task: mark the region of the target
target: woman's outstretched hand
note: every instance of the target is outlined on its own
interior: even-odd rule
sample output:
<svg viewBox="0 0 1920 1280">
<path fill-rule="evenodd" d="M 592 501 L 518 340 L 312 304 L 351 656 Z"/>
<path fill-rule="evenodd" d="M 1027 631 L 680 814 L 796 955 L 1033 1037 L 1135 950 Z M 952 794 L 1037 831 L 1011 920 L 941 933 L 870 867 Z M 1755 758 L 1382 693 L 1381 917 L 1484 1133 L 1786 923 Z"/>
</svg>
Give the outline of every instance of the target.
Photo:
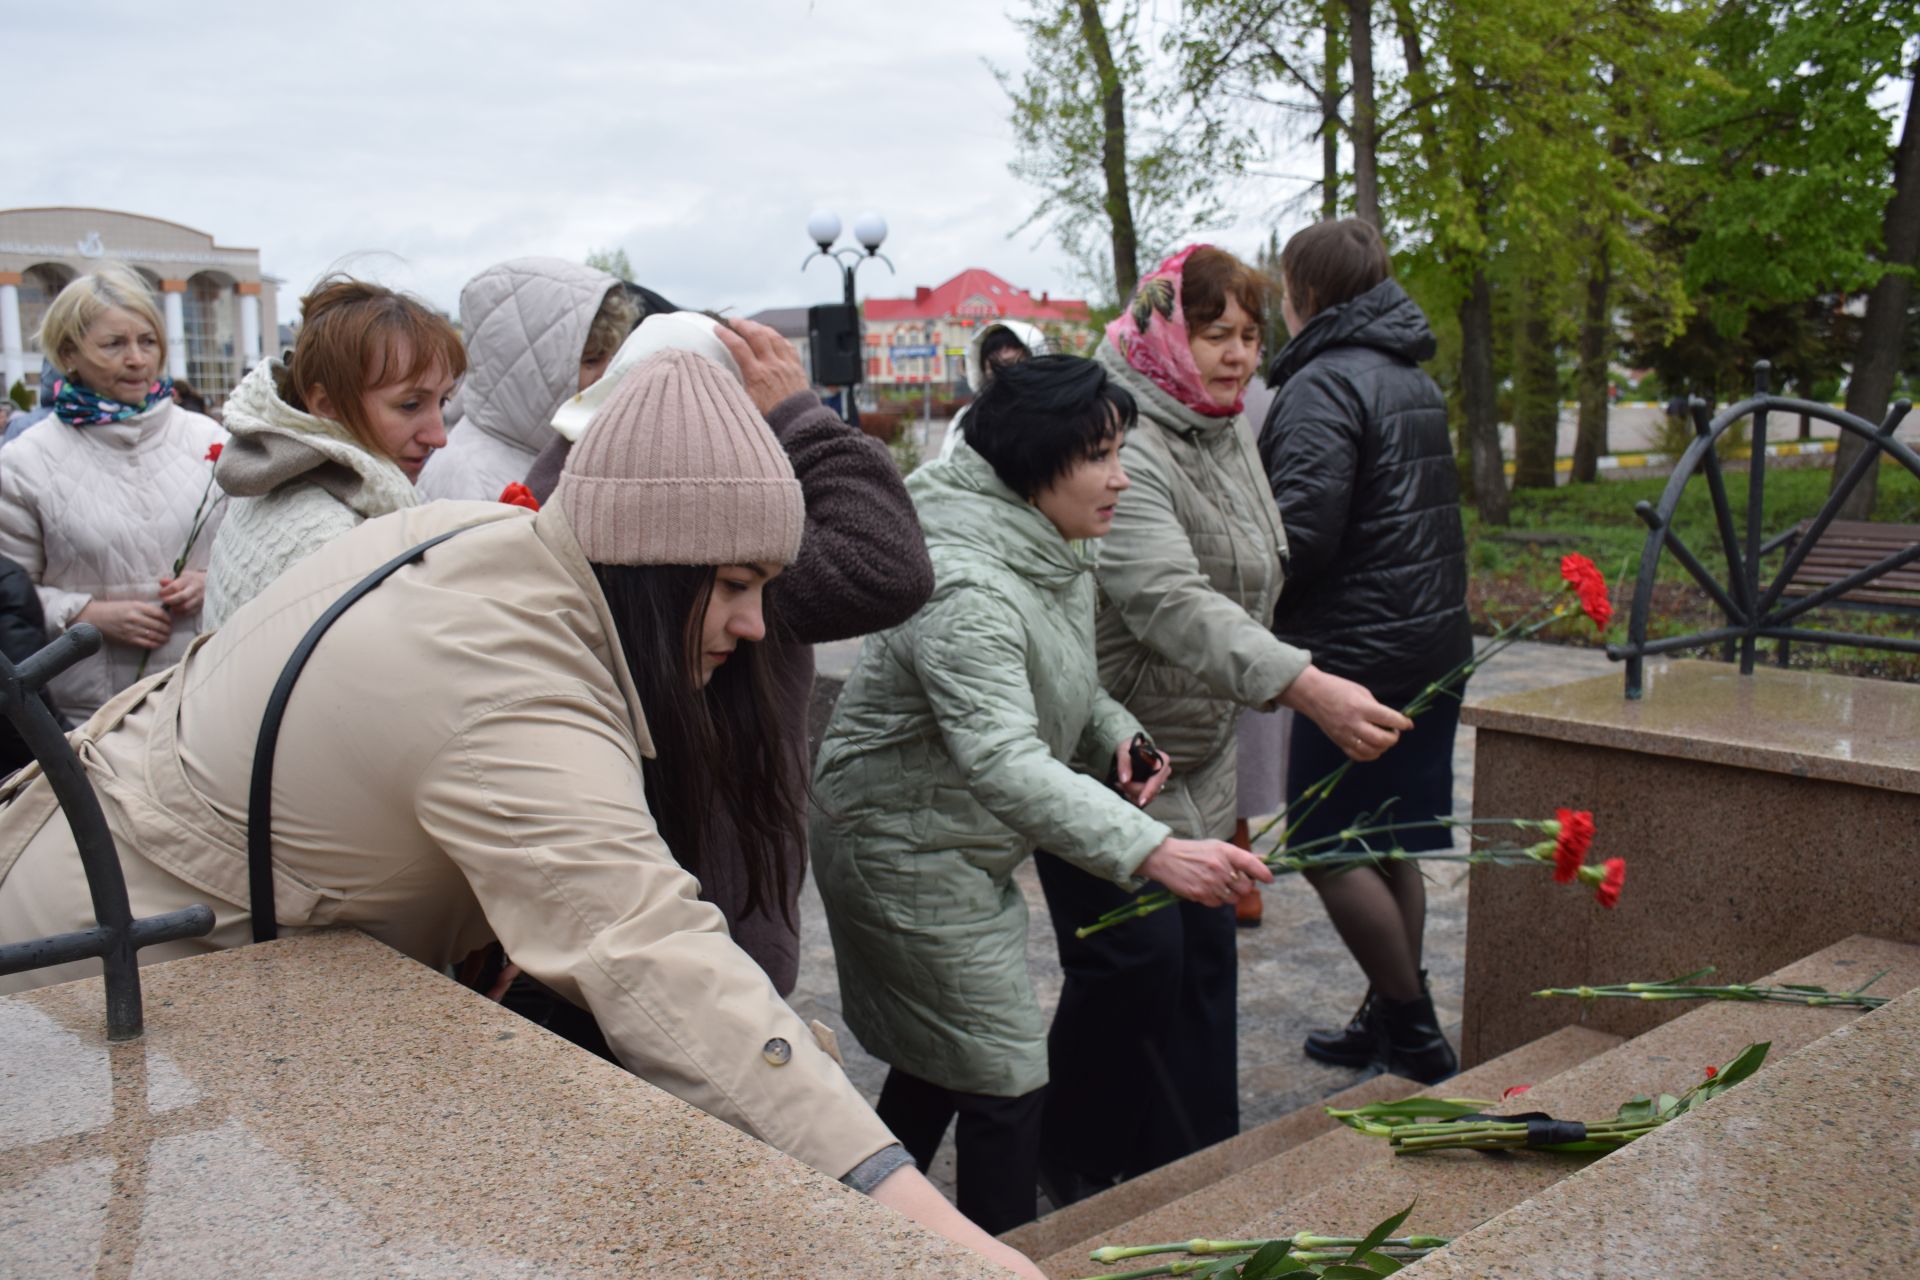
<svg viewBox="0 0 1920 1280">
<path fill-rule="evenodd" d="M 1211 907 L 1233 903 L 1253 882 L 1272 883 L 1273 873 L 1258 856 L 1221 840 L 1187 840 L 1170 837 L 1157 846 L 1137 867 L 1137 873 L 1159 882 L 1176 895 Z"/>
<path fill-rule="evenodd" d="M 1046 1280 L 1045 1274 L 1024 1255 L 990 1235 L 964 1216 L 915 1168 L 907 1166 L 894 1171 L 872 1189 L 872 1199 L 913 1219 L 923 1226 L 966 1248 L 973 1250 L 1016 1275 L 1032 1280 Z"/>
<path fill-rule="evenodd" d="M 1400 733 L 1412 727 L 1414 723 L 1403 714 L 1377 701 L 1364 686 L 1309 665 L 1281 695 L 1279 703 L 1309 717 L 1348 757 L 1361 762 L 1375 760 L 1399 740 Z"/>
</svg>

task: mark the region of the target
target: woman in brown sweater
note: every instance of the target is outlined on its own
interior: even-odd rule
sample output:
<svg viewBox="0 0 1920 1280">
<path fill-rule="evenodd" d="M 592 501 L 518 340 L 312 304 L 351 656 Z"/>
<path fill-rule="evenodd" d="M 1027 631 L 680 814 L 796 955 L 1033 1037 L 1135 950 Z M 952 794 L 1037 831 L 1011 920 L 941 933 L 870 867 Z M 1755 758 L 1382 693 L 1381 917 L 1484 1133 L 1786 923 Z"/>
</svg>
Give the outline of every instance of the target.
<svg viewBox="0 0 1920 1280">
<path fill-rule="evenodd" d="M 794 727 L 793 794 L 802 795 L 810 771 L 805 732 L 814 674 L 812 645 L 856 637 L 894 627 L 915 614 L 933 592 L 933 573 L 914 510 L 897 468 L 881 443 L 844 423 L 814 395 L 793 346 L 768 326 L 742 320 L 715 325 L 715 336 L 732 356 L 746 390 L 786 452 L 803 492 L 806 510 L 802 550 L 776 584 L 782 633 L 763 642 L 776 676 L 777 715 Z M 749 912 L 743 860 L 727 853 L 736 844 L 727 814 L 707 814 L 702 896 L 722 910 L 736 943 L 763 967 L 782 996 L 791 994 L 798 976 L 798 895 L 808 858 L 799 841 L 784 854 L 789 861 L 787 901 L 756 904 Z M 552 491 L 571 444 L 561 438 L 538 457 L 526 483 L 542 503 Z"/>
</svg>

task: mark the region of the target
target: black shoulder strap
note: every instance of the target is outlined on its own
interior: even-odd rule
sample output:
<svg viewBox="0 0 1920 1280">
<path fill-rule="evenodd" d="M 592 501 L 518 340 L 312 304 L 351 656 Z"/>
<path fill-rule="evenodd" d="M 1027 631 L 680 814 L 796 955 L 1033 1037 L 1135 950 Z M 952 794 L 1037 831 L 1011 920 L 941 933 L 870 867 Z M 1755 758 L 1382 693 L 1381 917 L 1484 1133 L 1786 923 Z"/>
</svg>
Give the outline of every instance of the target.
<svg viewBox="0 0 1920 1280">
<path fill-rule="evenodd" d="M 266 705 L 257 741 L 250 784 L 247 838 L 249 867 L 250 906 L 254 942 L 271 941 L 277 937 L 275 890 L 272 876 L 271 825 L 273 767 L 281 722 L 294 685 L 320 639 L 346 610 L 405 565 L 419 561 L 426 551 L 475 525 L 447 531 L 414 547 L 375 569 L 338 599 L 311 625 L 288 659 Z"/>
</svg>

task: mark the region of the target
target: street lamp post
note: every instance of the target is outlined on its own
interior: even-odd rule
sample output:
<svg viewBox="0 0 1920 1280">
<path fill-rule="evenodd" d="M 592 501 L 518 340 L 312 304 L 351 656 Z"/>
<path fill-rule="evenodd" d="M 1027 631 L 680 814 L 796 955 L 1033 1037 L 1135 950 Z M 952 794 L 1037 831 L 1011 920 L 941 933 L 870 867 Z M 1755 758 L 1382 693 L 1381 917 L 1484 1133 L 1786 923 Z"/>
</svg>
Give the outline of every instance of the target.
<svg viewBox="0 0 1920 1280">
<path fill-rule="evenodd" d="M 855 218 L 853 233 L 865 251 L 849 246 L 833 248 L 841 233 L 842 224 L 838 214 L 821 208 L 808 218 L 807 232 L 818 248 L 802 262 L 803 272 L 816 257 L 831 258 L 840 266 L 843 279 L 844 304 L 852 333 L 854 350 L 850 381 L 843 389 L 845 401 L 842 417 L 851 424 L 859 424 L 855 388 L 862 379 L 865 356 L 861 321 L 855 294 L 855 278 L 858 266 L 876 257 L 894 274 L 893 264 L 878 250 L 888 234 L 887 222 L 876 212 L 868 211 Z"/>
</svg>

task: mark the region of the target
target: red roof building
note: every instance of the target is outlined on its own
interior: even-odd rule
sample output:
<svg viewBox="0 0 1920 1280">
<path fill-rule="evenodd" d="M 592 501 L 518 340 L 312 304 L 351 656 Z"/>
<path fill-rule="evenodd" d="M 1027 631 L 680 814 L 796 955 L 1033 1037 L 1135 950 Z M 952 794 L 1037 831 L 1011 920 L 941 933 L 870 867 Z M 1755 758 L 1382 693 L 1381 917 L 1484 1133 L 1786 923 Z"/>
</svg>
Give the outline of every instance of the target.
<svg viewBox="0 0 1920 1280">
<path fill-rule="evenodd" d="M 935 287 L 917 287 L 912 298 L 872 298 L 862 304 L 868 363 L 867 382 L 884 385 L 959 383 L 965 376 L 964 352 L 979 327 L 998 319 L 1018 319 L 1041 327 L 1053 341 L 1055 351 L 1085 352 L 1095 339 L 1087 302 L 1081 299 L 1054 299 L 1045 291 L 1037 297 L 983 269 L 972 268 Z"/>
</svg>

